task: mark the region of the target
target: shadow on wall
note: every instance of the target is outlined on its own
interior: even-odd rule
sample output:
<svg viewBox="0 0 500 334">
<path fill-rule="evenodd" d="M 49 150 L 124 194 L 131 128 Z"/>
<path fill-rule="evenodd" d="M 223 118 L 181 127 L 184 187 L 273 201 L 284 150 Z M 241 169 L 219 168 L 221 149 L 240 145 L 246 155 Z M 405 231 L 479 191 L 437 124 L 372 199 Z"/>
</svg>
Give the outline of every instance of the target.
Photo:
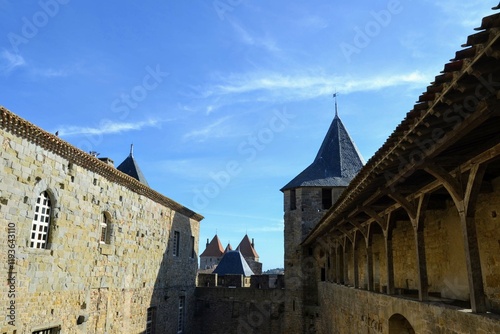
<svg viewBox="0 0 500 334">
<path fill-rule="evenodd" d="M 194 295 L 196 282 L 197 260 L 197 242 L 199 223 L 181 214 L 172 211 L 172 216 L 162 220 L 168 232 L 166 238 L 166 246 L 152 291 L 150 306 L 147 310 L 145 329 L 144 333 L 190 333 L 194 330 L 191 328 L 195 299 Z"/>
</svg>

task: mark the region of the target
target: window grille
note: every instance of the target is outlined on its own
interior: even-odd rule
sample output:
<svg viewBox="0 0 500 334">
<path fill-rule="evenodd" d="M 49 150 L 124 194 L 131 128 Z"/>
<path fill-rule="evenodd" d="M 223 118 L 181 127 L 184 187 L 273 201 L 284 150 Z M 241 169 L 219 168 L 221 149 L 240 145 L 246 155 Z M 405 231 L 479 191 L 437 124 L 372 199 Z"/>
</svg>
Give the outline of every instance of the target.
<svg viewBox="0 0 500 334">
<path fill-rule="evenodd" d="M 155 333 L 156 315 L 156 307 L 152 307 L 147 309 L 147 316 L 146 329 L 145 334 L 153 334 Z"/>
<path fill-rule="evenodd" d="M 179 256 L 180 235 L 180 232 L 178 231 L 174 231 L 173 240 L 173 256 Z"/>
<path fill-rule="evenodd" d="M 177 333 L 179 334 L 184 332 L 184 320 L 185 315 L 184 311 L 185 307 L 185 298 L 186 297 L 183 296 L 179 297 L 179 305 L 178 324 L 178 328 Z"/>
<path fill-rule="evenodd" d="M 56 327 L 48 328 L 45 329 L 33 331 L 32 334 L 59 334 L 60 332 L 60 326 Z"/>
<path fill-rule="evenodd" d="M 48 193 L 45 191 L 38 196 L 35 208 L 34 219 L 33 217 L 32 225 L 30 241 L 30 248 L 39 248 L 46 249 L 48 245 L 48 238 L 51 216 L 51 202 Z"/>
</svg>

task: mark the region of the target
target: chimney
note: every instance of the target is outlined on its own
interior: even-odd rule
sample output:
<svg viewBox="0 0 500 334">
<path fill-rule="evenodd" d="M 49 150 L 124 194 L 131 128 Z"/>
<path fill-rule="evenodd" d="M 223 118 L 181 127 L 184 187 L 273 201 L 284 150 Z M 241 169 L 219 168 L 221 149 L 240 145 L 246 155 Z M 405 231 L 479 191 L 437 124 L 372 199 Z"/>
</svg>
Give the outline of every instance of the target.
<svg viewBox="0 0 500 334">
<path fill-rule="evenodd" d="M 255 248 L 254 245 L 254 238 L 252 238 L 252 243 L 251 244 L 253 248 Z"/>
<path fill-rule="evenodd" d="M 114 167 L 114 162 L 113 160 L 109 158 L 104 158 L 104 157 L 102 158 L 97 158 L 101 161 L 113 167 Z"/>
<path fill-rule="evenodd" d="M 207 247 L 209 246 L 209 238 L 207 238 L 206 248 Z"/>
</svg>

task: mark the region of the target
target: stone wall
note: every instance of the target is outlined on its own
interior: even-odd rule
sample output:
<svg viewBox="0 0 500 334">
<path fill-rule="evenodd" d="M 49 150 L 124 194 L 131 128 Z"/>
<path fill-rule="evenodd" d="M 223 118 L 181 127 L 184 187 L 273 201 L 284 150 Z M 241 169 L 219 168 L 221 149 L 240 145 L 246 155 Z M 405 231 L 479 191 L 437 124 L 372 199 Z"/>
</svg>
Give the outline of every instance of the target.
<svg viewBox="0 0 500 334">
<path fill-rule="evenodd" d="M 284 299 L 284 290 L 280 289 L 227 288 L 198 287 L 196 290 L 196 308 L 194 320 L 195 334 L 265 334 L 288 333 L 297 333 L 283 331 Z"/>
<path fill-rule="evenodd" d="M 285 279 L 286 292 L 285 309 L 285 333 L 300 332 L 309 326 L 304 318 L 308 318 L 310 313 L 314 313 L 317 311 L 310 311 L 311 307 L 306 308 L 306 305 L 314 307 L 317 303 L 317 293 L 315 277 L 311 275 L 313 268 L 306 268 L 314 264 L 308 261 L 310 254 L 308 249 L 304 250 L 300 245 L 306 236 L 316 225 L 326 211 L 323 207 L 322 198 L 322 187 L 304 187 L 295 189 L 295 198 L 296 208 L 291 210 L 291 190 L 284 191 L 284 229 Z M 338 199 L 344 187 L 333 187 L 331 190 L 333 203 Z"/>
<path fill-rule="evenodd" d="M 330 283 L 322 282 L 319 286 L 319 292 L 322 297 L 320 305 L 321 313 L 320 319 L 317 323 L 317 333 L 333 334 L 348 333 L 402 333 L 402 331 L 397 331 L 398 323 L 397 319 L 406 319 L 416 333 L 422 334 L 449 333 L 500 333 L 500 323 L 495 315 L 465 313 L 458 308 L 442 302 L 420 302 L 361 290 Z"/>
<path fill-rule="evenodd" d="M 79 160 L 66 154 L 55 154 L 51 142 L 62 152 L 77 152 L 71 146 L 23 121 L 16 120 L 18 129 L 27 129 L 22 136 L 13 135 L 10 131 L 0 130 L 0 210 L 2 230 L 0 234 L 0 280 L 11 284 L 0 284 L 1 306 L 0 328 L 2 333 L 28 333 L 41 328 L 60 327 L 63 333 L 137 333 L 146 330 L 148 308 L 155 307 L 157 327 L 164 328 L 164 333 L 177 333 L 180 297 L 184 299 L 185 328 L 187 333 L 191 331 L 197 263 L 199 227 L 200 216 L 184 208 L 182 213 L 173 208 L 183 207 L 142 185 L 101 162 L 81 152 Z M 48 192 L 52 206 L 51 222 L 47 249 L 36 249 L 28 247 L 37 196 L 44 191 Z M 111 219 L 109 244 L 100 244 L 100 223 L 104 212 Z M 173 231 L 178 231 L 180 236 L 178 255 L 173 254 Z M 95 170 L 78 164 L 83 160 L 96 163 Z M 28 140 L 23 137 L 25 133 L 37 139 Z M 2 116 L 11 116 L 2 109 Z M 112 176 L 105 177 L 102 171 Z"/>
</svg>

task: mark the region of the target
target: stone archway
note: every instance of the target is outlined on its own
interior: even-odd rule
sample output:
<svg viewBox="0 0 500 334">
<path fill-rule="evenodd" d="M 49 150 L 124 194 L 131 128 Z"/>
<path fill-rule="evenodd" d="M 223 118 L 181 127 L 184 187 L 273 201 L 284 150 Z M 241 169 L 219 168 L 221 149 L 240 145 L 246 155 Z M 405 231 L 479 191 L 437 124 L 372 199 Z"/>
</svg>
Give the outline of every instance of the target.
<svg viewBox="0 0 500 334">
<path fill-rule="evenodd" d="M 410 323 L 403 315 L 399 314 L 394 314 L 389 320 L 389 334 L 415 334 L 415 331 Z"/>
</svg>

